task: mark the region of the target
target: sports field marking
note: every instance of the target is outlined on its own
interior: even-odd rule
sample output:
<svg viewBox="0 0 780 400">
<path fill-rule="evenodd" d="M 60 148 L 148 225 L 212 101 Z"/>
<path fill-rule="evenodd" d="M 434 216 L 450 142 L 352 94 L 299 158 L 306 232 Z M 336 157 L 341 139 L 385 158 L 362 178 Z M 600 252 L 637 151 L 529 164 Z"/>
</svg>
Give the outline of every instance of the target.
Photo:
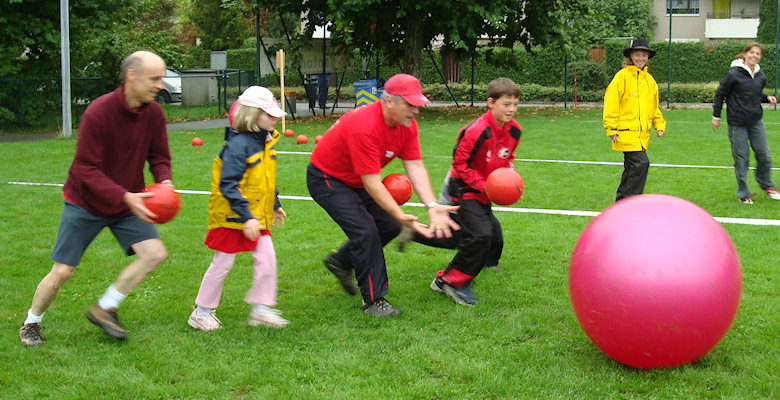
<svg viewBox="0 0 780 400">
<path fill-rule="evenodd" d="M 583 165 L 598 165 L 623 166 L 622 162 L 593 161 L 575 160 L 563 160 L 541 159 L 520 159 L 515 159 L 516 162 L 527 162 L 550 163 L 580 164 Z M 733 169 L 733 166 L 694 165 L 684 164 L 664 164 L 652 163 L 649 165 L 653 167 L 676 168 L 690 168 L 713 169 Z M 277 151 L 278 154 L 299 155 L 311 155 L 311 152 L 301 152 Z M 444 158 L 451 159 L 451 156 L 428 156 L 428 158 Z M 774 167 L 771 170 L 780 170 L 780 168 Z M 749 167 L 749 169 L 755 169 L 755 167 Z"/>
<path fill-rule="evenodd" d="M 541 214 L 590 217 L 597 217 L 601 212 L 594 211 L 572 210 L 543 209 L 520 208 L 495 206 L 491 208 L 496 211 L 520 213 Z M 776 219 L 733 218 L 729 217 L 713 217 L 718 222 L 724 224 L 759 225 L 762 226 L 780 226 L 780 220 Z M 10 185 L 43 186 L 54 186 L 61 187 L 65 185 L 61 184 L 52 183 L 18 182 L 12 181 L 6 183 Z M 210 195 L 210 191 L 196 190 L 176 189 L 176 193 L 185 194 Z M 279 199 L 292 200 L 314 201 L 311 197 L 305 196 L 279 195 Z M 409 202 L 404 206 L 424 207 L 423 203 Z"/>
</svg>

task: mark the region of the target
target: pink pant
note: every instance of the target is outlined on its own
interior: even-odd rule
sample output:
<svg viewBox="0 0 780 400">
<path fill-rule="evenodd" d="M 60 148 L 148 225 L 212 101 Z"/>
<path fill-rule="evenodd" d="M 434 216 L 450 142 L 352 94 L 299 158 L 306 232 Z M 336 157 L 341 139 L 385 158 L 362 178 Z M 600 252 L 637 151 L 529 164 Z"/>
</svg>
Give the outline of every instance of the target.
<svg viewBox="0 0 780 400">
<path fill-rule="evenodd" d="M 260 304 L 268 306 L 276 305 L 277 284 L 276 261 L 275 251 L 270 235 L 261 235 L 258 240 L 257 246 L 252 252 L 254 263 L 253 284 L 243 300 L 250 304 Z M 201 307 L 214 309 L 219 305 L 224 281 L 233 265 L 236 254 L 216 251 L 212 262 L 204 275 L 195 303 Z"/>
</svg>

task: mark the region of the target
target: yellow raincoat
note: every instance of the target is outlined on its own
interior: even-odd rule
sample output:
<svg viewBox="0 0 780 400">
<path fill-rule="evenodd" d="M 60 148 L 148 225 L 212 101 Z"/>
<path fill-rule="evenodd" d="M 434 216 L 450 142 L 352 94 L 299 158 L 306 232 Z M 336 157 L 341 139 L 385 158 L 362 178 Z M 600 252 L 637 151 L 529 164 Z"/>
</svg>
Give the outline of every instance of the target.
<svg viewBox="0 0 780 400">
<path fill-rule="evenodd" d="M 607 136 L 618 135 L 618 140 L 612 143 L 613 150 L 624 152 L 629 151 L 645 151 L 648 147 L 652 126 L 658 131 L 666 131 L 666 123 L 658 107 L 658 86 L 653 77 L 648 73 L 646 68 L 641 70 L 633 65 L 628 65 L 616 73 L 606 91 L 604 99 L 603 123 Z"/>
</svg>

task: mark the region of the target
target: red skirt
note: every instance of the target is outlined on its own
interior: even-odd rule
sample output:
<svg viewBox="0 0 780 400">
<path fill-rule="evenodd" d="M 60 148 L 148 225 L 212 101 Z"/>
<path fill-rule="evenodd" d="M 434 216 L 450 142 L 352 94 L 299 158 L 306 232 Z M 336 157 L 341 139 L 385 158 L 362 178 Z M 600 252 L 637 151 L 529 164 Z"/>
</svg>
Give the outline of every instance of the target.
<svg viewBox="0 0 780 400">
<path fill-rule="evenodd" d="M 204 244 L 211 249 L 227 253 L 248 252 L 254 250 L 257 245 L 257 240 L 250 240 L 245 237 L 242 230 L 227 228 L 222 227 L 209 230 L 205 239 Z M 262 230 L 260 235 L 271 235 L 269 230 Z"/>
</svg>

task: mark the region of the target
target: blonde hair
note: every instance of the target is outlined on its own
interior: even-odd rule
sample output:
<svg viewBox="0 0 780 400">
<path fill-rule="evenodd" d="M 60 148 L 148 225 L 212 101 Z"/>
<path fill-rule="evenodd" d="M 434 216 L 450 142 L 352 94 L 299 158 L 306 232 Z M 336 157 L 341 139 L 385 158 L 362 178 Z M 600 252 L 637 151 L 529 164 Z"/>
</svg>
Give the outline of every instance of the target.
<svg viewBox="0 0 780 400">
<path fill-rule="evenodd" d="M 233 129 L 239 132 L 260 132 L 262 129 L 256 124 L 260 116 L 265 113 L 262 109 L 239 104 L 235 110 L 233 117 Z"/>
</svg>

